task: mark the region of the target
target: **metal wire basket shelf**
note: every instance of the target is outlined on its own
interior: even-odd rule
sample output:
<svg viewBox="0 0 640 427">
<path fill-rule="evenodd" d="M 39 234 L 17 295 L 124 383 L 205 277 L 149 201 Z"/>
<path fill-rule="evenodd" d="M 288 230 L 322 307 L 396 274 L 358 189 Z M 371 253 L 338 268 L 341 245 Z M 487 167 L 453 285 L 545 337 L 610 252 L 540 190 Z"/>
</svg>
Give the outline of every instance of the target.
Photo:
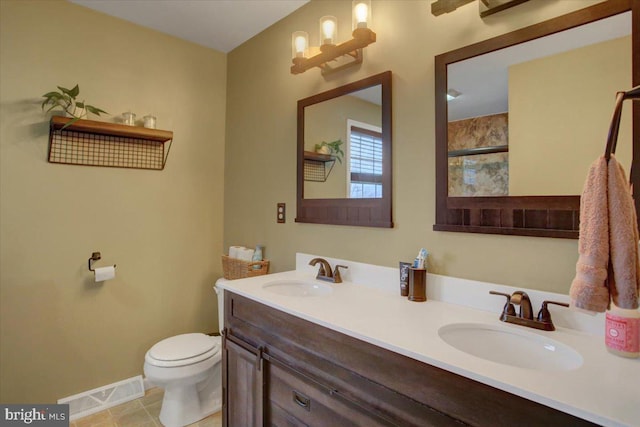
<svg viewBox="0 0 640 427">
<path fill-rule="evenodd" d="M 55 163 L 78 165 L 146 169 L 160 170 L 164 169 L 173 138 L 173 132 L 118 124 L 86 120 L 77 120 L 71 123 L 71 118 L 54 116 L 51 120 L 49 141 L 48 162 Z"/>
<path fill-rule="evenodd" d="M 304 181 L 325 182 L 334 166 L 336 158 L 334 156 L 305 151 L 304 154 Z"/>
</svg>

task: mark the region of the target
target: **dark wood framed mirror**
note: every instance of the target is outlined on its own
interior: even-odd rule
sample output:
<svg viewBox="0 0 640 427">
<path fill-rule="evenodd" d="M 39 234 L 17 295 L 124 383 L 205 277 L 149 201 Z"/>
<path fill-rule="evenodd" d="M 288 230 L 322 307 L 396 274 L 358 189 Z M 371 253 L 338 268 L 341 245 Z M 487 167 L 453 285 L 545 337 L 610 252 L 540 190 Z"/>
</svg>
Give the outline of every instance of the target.
<svg viewBox="0 0 640 427">
<path fill-rule="evenodd" d="M 392 228 L 392 109 L 391 70 L 297 101 L 297 210 L 295 222 Z M 342 153 L 319 153 L 315 151 L 316 145 L 337 140 L 344 141 L 340 146 Z"/>
<path fill-rule="evenodd" d="M 608 125 L 613 113 L 616 91 L 625 91 L 640 84 L 640 2 L 629 0 L 610 0 L 562 16 L 443 54 L 435 56 L 436 160 L 436 223 L 432 228 L 437 231 L 445 231 L 569 238 L 578 238 L 581 184 L 567 191 L 566 187 L 558 193 L 545 189 L 540 192 L 530 192 L 532 187 L 522 193 L 512 191 L 512 174 L 510 169 L 507 188 L 497 195 L 489 190 L 486 195 L 481 192 L 468 195 L 455 187 L 461 181 L 464 188 L 469 181 L 475 183 L 481 178 L 477 159 L 469 162 L 470 169 L 451 159 L 462 156 L 489 155 L 504 155 L 508 150 L 509 162 L 513 159 L 515 168 L 516 135 L 534 137 L 534 133 L 526 131 L 515 132 L 517 121 L 511 106 L 523 105 L 529 108 L 527 120 L 531 120 L 532 111 L 548 110 L 550 106 L 592 91 L 587 83 L 577 89 L 569 89 L 566 85 L 552 97 L 547 96 L 545 106 L 533 108 L 531 92 L 524 98 L 508 94 L 508 126 L 499 125 L 510 132 L 514 130 L 514 140 L 506 143 L 483 143 L 469 150 L 450 145 L 450 134 L 459 133 L 468 135 L 487 125 L 477 123 L 465 124 L 466 130 L 459 131 L 450 124 L 450 104 L 462 100 L 465 96 L 455 97 L 464 90 L 457 90 L 451 83 L 453 72 L 464 61 L 480 60 L 485 55 L 500 53 L 528 43 L 544 43 L 547 36 L 559 37 L 564 33 L 578 31 L 592 23 L 604 23 L 623 16 L 631 25 L 631 34 L 627 36 L 625 51 L 628 59 L 624 68 L 630 77 L 625 77 L 625 83 L 607 91 L 604 100 L 598 102 L 606 113 L 599 112 L 597 117 L 606 120 L 607 128 L 598 130 L 593 149 L 597 154 L 592 155 L 591 162 L 604 153 Z M 617 145 L 620 150 L 624 144 L 630 158 L 635 201 L 637 211 L 640 199 L 640 125 L 640 102 L 629 102 L 625 107 L 629 112 L 633 108 L 628 121 L 628 141 Z M 564 151 L 552 146 L 553 151 L 544 154 L 540 162 L 534 164 L 526 155 L 521 158 L 535 174 L 543 178 L 550 167 L 547 160 L 558 156 L 566 165 L 573 163 L 573 155 L 577 151 Z M 570 129 L 573 125 L 563 117 L 579 116 L 583 123 L 591 121 L 578 108 L 565 106 L 560 115 L 560 126 Z M 534 91 L 539 91 L 546 78 L 534 71 L 529 71 L 529 83 L 534 85 Z M 589 162 L 578 173 L 570 172 L 571 178 L 584 182 Z M 494 176 L 499 176 L 499 161 L 490 161 Z M 518 81 L 509 68 L 509 88 Z M 546 136 L 535 139 L 536 145 L 553 139 Z M 564 183 L 569 174 L 564 172 L 565 176 L 549 180 Z M 537 122 L 537 129 L 545 128 L 547 124 L 541 120 Z M 584 73 L 574 73 L 568 77 L 574 80 Z M 609 73 L 600 79 L 609 81 Z M 623 163 L 628 173 L 629 163 Z M 491 118 L 500 121 L 503 117 Z"/>
</svg>

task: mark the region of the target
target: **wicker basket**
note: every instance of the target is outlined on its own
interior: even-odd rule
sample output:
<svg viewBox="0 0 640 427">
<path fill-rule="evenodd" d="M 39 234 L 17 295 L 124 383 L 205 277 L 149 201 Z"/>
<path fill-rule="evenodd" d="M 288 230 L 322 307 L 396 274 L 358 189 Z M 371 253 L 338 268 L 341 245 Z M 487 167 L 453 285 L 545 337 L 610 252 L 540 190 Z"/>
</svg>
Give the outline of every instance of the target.
<svg viewBox="0 0 640 427">
<path fill-rule="evenodd" d="M 231 258 L 223 254 L 222 261 L 224 278 L 230 280 L 263 275 L 268 274 L 269 260 L 257 261 L 246 261 L 235 258 Z"/>
</svg>

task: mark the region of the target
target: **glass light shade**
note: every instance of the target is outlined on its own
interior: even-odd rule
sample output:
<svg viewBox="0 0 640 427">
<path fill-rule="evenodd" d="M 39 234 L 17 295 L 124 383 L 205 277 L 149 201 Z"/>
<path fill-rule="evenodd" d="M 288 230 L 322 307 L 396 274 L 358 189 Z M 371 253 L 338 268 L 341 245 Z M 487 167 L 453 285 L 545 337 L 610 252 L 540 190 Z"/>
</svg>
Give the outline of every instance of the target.
<svg viewBox="0 0 640 427">
<path fill-rule="evenodd" d="M 371 0 L 352 0 L 352 29 L 354 30 L 358 28 L 369 28 L 371 21 Z"/>
<path fill-rule="evenodd" d="M 308 43 L 309 38 L 308 33 L 304 31 L 295 31 L 292 35 L 292 58 L 304 58 L 308 57 L 309 41 Z"/>
<path fill-rule="evenodd" d="M 333 16 L 323 16 L 320 20 L 320 36 L 321 46 L 326 45 L 335 45 L 337 38 L 337 19 Z"/>
</svg>

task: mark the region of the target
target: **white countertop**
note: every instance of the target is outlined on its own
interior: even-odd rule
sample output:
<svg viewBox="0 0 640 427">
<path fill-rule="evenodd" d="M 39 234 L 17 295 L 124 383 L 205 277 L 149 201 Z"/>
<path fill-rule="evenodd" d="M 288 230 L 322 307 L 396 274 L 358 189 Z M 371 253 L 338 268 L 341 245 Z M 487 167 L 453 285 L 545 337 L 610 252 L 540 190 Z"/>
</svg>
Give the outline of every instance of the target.
<svg viewBox="0 0 640 427">
<path fill-rule="evenodd" d="M 498 320 L 499 311 L 491 312 L 440 301 L 412 302 L 396 293 L 346 281 L 340 284 L 330 284 L 334 291 L 328 295 L 309 297 L 300 297 L 281 295 L 263 289 L 262 284 L 284 279 L 315 280 L 308 268 L 299 270 L 219 283 L 217 286 L 309 321 L 409 357 L 605 426 L 640 426 L 640 359 L 627 359 L 613 355 L 606 351 L 603 337 L 558 326 L 556 331 L 547 332 L 504 323 Z M 439 337 L 438 329 L 444 325 L 461 322 L 482 323 L 521 330 L 548 337 L 570 346 L 582 355 L 583 363 L 578 369 L 567 371 L 545 371 L 520 368 L 497 363 L 473 356 L 452 347 Z M 501 308 L 505 301 L 498 299 Z"/>
</svg>

